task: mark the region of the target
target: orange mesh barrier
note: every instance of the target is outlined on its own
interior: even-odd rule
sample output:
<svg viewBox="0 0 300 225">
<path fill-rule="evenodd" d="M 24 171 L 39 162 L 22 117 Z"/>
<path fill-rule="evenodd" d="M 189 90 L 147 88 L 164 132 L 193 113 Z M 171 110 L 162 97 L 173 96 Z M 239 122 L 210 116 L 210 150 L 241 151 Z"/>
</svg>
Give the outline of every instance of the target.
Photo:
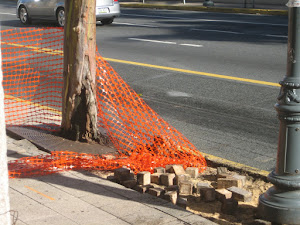
<svg viewBox="0 0 300 225">
<path fill-rule="evenodd" d="M 47 156 L 28 157 L 9 162 L 10 178 L 23 177 L 47 174 L 66 169 L 87 169 L 110 170 L 124 166 L 130 167 L 136 173 L 140 171 L 148 171 L 153 172 L 153 168 L 173 164 L 182 164 L 186 167 L 191 166 L 198 167 L 200 172 L 206 168 L 206 163 L 204 158 L 190 142 L 180 133 L 166 122 L 149 107 L 124 81 L 102 57 L 97 52 L 97 75 L 96 79 L 98 119 L 98 127 L 105 131 L 119 153 L 115 159 L 108 159 L 99 155 L 83 154 L 71 152 L 54 152 Z M 3 80 L 3 86 L 5 94 L 5 113 L 7 126 L 27 126 L 56 132 L 60 130 L 62 100 L 61 93 L 63 85 L 63 30 L 59 28 L 23 28 L 1 31 Z"/>
</svg>

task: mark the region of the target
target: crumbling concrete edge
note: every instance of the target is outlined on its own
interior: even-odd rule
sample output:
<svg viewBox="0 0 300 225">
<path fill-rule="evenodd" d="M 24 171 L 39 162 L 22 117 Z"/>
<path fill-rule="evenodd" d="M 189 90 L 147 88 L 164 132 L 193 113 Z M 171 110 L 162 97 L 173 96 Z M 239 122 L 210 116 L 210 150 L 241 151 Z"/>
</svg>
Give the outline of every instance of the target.
<svg viewBox="0 0 300 225">
<path fill-rule="evenodd" d="M 246 174 L 255 178 L 258 178 L 263 180 L 267 182 L 268 181 L 267 177 L 270 172 L 253 167 L 249 166 L 222 158 L 205 153 L 201 153 L 205 158 L 209 167 L 215 167 L 213 168 L 220 167 L 226 167 L 230 170 L 237 171 L 241 173 Z"/>
</svg>

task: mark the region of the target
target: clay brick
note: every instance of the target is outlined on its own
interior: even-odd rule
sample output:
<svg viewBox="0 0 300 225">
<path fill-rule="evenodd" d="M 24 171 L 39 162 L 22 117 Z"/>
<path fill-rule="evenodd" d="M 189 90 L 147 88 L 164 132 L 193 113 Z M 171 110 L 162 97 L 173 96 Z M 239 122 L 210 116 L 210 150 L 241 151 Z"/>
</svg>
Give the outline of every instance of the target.
<svg viewBox="0 0 300 225">
<path fill-rule="evenodd" d="M 138 185 L 134 187 L 135 190 L 141 193 L 147 193 L 148 192 L 150 188 L 154 188 L 154 186 L 152 185 Z"/>
<path fill-rule="evenodd" d="M 186 168 L 185 172 L 191 176 L 191 178 L 197 178 L 199 174 L 199 169 L 195 167 L 189 167 L 187 168 Z"/>
<path fill-rule="evenodd" d="M 116 169 L 114 171 L 114 176 L 118 182 L 124 181 L 127 180 L 131 180 L 133 177 L 134 176 L 131 172 L 129 168 L 122 168 L 124 167 Z"/>
<path fill-rule="evenodd" d="M 149 192 L 147 192 L 151 195 L 158 197 L 163 196 L 163 195 L 165 192 L 165 190 L 160 188 L 149 188 Z"/>
<path fill-rule="evenodd" d="M 170 168 L 174 165 L 176 164 L 168 164 L 170 165 L 166 165 L 165 168 L 166 173 L 169 173 L 170 172 Z"/>
<path fill-rule="evenodd" d="M 228 171 L 227 167 L 217 167 L 217 174 L 221 174 L 228 173 Z"/>
<path fill-rule="evenodd" d="M 248 202 L 252 200 L 252 193 L 244 189 L 236 187 L 231 187 L 226 189 L 231 192 L 232 192 L 232 198 L 236 200 L 237 201 L 239 201 Z"/>
<path fill-rule="evenodd" d="M 217 181 L 217 189 L 221 189 L 225 188 L 225 189 L 233 186 L 240 187 L 242 187 L 242 181 L 232 177 L 229 177 L 225 178 L 218 178 Z"/>
<path fill-rule="evenodd" d="M 121 184 L 126 187 L 129 188 L 134 188 L 137 184 L 136 180 L 124 180 L 126 181 L 122 181 Z"/>
<path fill-rule="evenodd" d="M 177 200 L 177 205 L 185 209 L 186 209 L 187 205 L 187 200 L 188 202 L 187 198 L 178 197 Z"/>
<path fill-rule="evenodd" d="M 241 187 L 244 187 L 246 183 L 247 178 L 246 177 L 246 176 L 241 175 L 237 174 L 233 174 L 235 175 L 232 175 L 232 177 L 238 180 L 240 180 L 241 184 Z"/>
<path fill-rule="evenodd" d="M 117 180 L 115 176 L 108 176 L 107 179 L 108 180 L 112 182 L 117 182 Z"/>
<path fill-rule="evenodd" d="M 203 188 L 207 188 L 210 187 L 210 184 L 205 182 L 200 182 L 196 184 L 196 190 L 193 192 L 197 192 L 195 193 L 200 194 L 200 190 Z"/>
<path fill-rule="evenodd" d="M 221 209 L 222 212 L 226 214 L 234 214 L 236 211 L 238 207 L 238 202 L 236 200 L 232 199 L 226 199 L 226 200 L 222 202 Z"/>
<path fill-rule="evenodd" d="M 180 175 L 176 175 L 175 178 L 175 184 L 177 185 L 181 182 L 191 181 L 189 180 L 191 180 L 191 176 L 188 174 L 182 174 Z"/>
<path fill-rule="evenodd" d="M 175 175 L 179 175 L 186 174 L 186 173 L 182 165 L 173 165 L 167 170 L 166 171 L 170 173 L 175 173 Z"/>
<path fill-rule="evenodd" d="M 150 175 L 151 179 L 151 183 L 158 184 L 158 185 L 162 183 L 161 182 L 160 178 L 162 173 L 154 173 Z"/>
<path fill-rule="evenodd" d="M 177 198 L 178 196 L 177 191 L 169 191 L 164 194 L 164 199 L 165 199 L 171 202 L 172 202 L 175 206 L 177 202 Z"/>
<path fill-rule="evenodd" d="M 166 186 L 170 186 L 174 184 L 174 182 L 175 174 L 169 173 L 163 173 L 165 174 L 161 174 L 160 179 L 162 185 Z"/>
<path fill-rule="evenodd" d="M 164 167 L 158 167 L 154 168 L 154 173 L 165 173 L 166 171 Z"/>
<path fill-rule="evenodd" d="M 215 201 L 216 198 L 215 189 L 211 187 L 208 187 L 200 189 L 200 194 L 202 199 L 207 202 Z"/>
<path fill-rule="evenodd" d="M 227 178 L 229 175 L 230 177 L 230 175 L 227 168 L 225 167 L 217 167 L 217 178 Z"/>
<path fill-rule="evenodd" d="M 177 185 L 173 185 L 166 187 L 165 190 L 168 191 L 174 191 L 179 192 L 179 186 Z"/>
<path fill-rule="evenodd" d="M 146 171 L 142 172 L 139 172 L 137 175 L 137 181 L 139 185 L 147 185 L 151 183 L 151 173 Z"/>
<path fill-rule="evenodd" d="M 225 189 L 218 189 L 214 190 L 216 191 L 216 199 L 220 201 L 221 202 L 222 202 L 227 199 L 230 199 L 232 196 L 232 192 L 229 191 Z"/>
<path fill-rule="evenodd" d="M 189 181 L 184 181 L 186 182 L 180 182 L 179 185 L 179 194 L 182 195 L 191 195 L 193 190 L 193 183 Z"/>
</svg>

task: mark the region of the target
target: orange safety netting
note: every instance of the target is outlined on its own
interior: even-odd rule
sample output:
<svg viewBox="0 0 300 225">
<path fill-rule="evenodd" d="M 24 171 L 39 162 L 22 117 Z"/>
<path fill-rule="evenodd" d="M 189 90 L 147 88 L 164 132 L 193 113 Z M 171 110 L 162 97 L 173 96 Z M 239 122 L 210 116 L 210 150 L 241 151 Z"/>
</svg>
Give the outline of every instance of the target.
<svg viewBox="0 0 300 225">
<path fill-rule="evenodd" d="M 124 81 L 102 57 L 97 52 L 97 75 L 96 79 L 98 119 L 98 125 L 107 135 L 119 153 L 113 160 L 99 155 L 83 154 L 72 152 L 59 152 L 54 149 L 51 155 L 44 155 L 23 158 L 9 162 L 9 172 L 11 178 L 48 174 L 67 169 L 87 169 L 110 170 L 124 166 L 131 168 L 135 173 L 141 171 L 153 171 L 154 167 L 164 166 L 168 164 L 182 164 L 186 167 L 191 166 L 198 167 L 200 172 L 206 168 L 206 163 L 204 158 L 190 142 L 180 133 L 166 122 L 149 107 Z M 61 93 L 63 85 L 63 30 L 59 28 L 22 28 L 1 31 L 3 82 L 3 86 L 5 94 L 5 113 L 7 126 L 26 126 L 56 132 L 60 130 L 62 100 Z"/>
</svg>

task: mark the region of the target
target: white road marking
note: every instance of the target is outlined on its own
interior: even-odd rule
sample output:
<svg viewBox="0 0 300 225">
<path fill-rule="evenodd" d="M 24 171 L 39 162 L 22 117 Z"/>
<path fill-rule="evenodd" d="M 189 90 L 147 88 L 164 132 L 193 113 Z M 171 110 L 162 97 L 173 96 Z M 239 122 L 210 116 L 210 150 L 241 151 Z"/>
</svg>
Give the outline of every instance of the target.
<svg viewBox="0 0 300 225">
<path fill-rule="evenodd" d="M 160 43 L 167 44 L 178 44 L 175 42 L 162 41 L 154 40 L 146 39 L 132 38 L 128 38 L 131 40 L 141 41 L 146 42 Z"/>
<path fill-rule="evenodd" d="M 177 42 L 162 41 L 154 40 L 147 39 L 133 38 L 127 38 L 130 40 L 141 41 L 146 42 L 159 43 L 166 44 L 170 44 L 177 45 L 177 43 Z M 190 44 L 182 43 L 183 44 L 178 44 L 178 45 L 182 46 L 197 47 L 203 47 L 203 45 L 194 44 Z"/>
<path fill-rule="evenodd" d="M 184 46 L 197 47 L 203 47 L 203 45 L 191 44 L 180 44 L 178 45 Z"/>
<path fill-rule="evenodd" d="M 148 25 L 144 24 L 140 24 L 126 23 L 114 22 L 114 24 L 124 25 L 131 26 L 135 26 L 146 27 L 155 28 L 159 28 L 159 26 Z"/>
<path fill-rule="evenodd" d="M 288 38 L 288 36 L 284 35 L 265 35 L 263 36 L 273 37 L 286 38 Z"/>
<path fill-rule="evenodd" d="M 11 15 L 16 16 L 16 14 L 10 13 L 6 13 L 0 12 L 1 15 Z"/>
<path fill-rule="evenodd" d="M 122 15 L 132 16 L 150 18 L 154 18 L 171 19 L 177 19 L 181 20 L 197 22 L 197 21 L 210 22 L 220 22 L 229 23 L 246 24 L 264 25 L 277 26 L 288 26 L 288 24 L 275 24 L 269 23 L 251 22 L 243 21 L 225 20 L 207 19 L 195 19 L 191 18 L 175 17 L 159 16 L 153 15 L 149 15 L 131 14 L 126 14 L 122 13 Z"/>
<path fill-rule="evenodd" d="M 198 31 L 202 31 L 215 32 L 225 33 L 236 34 L 244 34 L 246 33 L 237 32 L 229 31 L 217 30 L 203 29 L 198 29 L 194 28 L 190 30 Z"/>
</svg>

